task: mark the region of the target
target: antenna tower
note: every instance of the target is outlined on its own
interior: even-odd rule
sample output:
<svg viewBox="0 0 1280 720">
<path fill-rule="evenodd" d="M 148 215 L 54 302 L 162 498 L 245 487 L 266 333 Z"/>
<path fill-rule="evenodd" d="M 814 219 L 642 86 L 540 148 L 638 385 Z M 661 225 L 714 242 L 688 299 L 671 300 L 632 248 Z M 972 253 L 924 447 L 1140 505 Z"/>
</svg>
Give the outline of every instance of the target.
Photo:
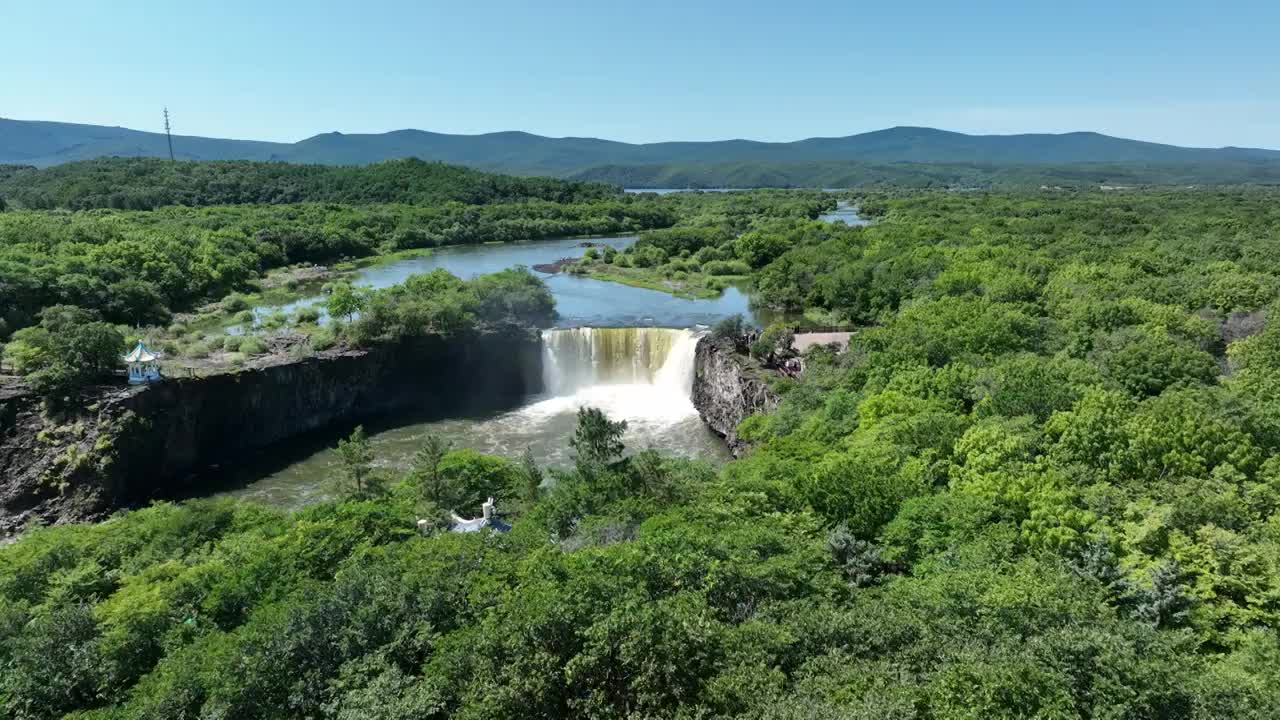
<svg viewBox="0 0 1280 720">
<path fill-rule="evenodd" d="M 169 150 L 170 160 L 174 161 L 174 156 L 171 133 L 169 113 L 166 106 L 164 109 L 164 126 Z"/>
</svg>

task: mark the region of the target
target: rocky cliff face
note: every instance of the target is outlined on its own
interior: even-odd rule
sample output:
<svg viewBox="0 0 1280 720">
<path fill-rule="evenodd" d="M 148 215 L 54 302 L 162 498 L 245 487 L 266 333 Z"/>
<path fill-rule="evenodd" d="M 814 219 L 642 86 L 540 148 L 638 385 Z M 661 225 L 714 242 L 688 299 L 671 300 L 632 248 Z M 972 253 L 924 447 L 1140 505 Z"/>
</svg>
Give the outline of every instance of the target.
<svg viewBox="0 0 1280 720">
<path fill-rule="evenodd" d="M 514 330 L 446 340 L 438 337 L 415 338 L 366 350 L 327 351 L 308 358 L 202 378 L 176 378 L 150 386 L 99 390 L 74 417 L 47 418 L 38 401 L 25 392 L 0 393 L 0 536 L 15 531 L 34 518 L 54 522 L 96 519 L 111 510 L 192 490 L 192 473 L 210 465 L 233 463 L 252 452 L 320 428 L 396 411 L 455 413 L 511 406 L 541 386 L 541 345 L 537 334 Z"/>
<path fill-rule="evenodd" d="M 700 339 L 697 345 L 695 357 L 695 377 L 693 387 L 693 402 L 705 423 L 715 432 L 724 438 L 732 453 L 737 457 L 748 449 L 746 444 L 737 437 L 736 430 L 739 423 L 746 417 L 754 413 L 771 411 L 777 407 L 779 398 L 767 385 L 755 369 L 748 367 L 746 359 L 708 336 Z"/>
</svg>

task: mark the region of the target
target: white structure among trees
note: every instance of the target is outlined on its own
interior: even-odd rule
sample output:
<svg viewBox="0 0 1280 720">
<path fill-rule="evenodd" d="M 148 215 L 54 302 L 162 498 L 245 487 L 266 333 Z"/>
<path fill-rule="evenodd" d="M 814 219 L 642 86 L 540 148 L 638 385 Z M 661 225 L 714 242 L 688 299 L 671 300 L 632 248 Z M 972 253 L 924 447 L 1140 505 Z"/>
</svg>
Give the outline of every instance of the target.
<svg viewBox="0 0 1280 720">
<path fill-rule="evenodd" d="M 504 533 L 511 531 L 511 526 L 497 517 L 494 498 L 490 497 L 482 506 L 482 516 L 474 519 L 463 518 L 453 512 L 450 513 L 449 524 L 449 532 L 462 533 L 478 532 L 487 529 L 497 532 Z M 431 522 L 427 520 L 418 520 L 418 529 L 426 535 L 431 531 Z"/>
<path fill-rule="evenodd" d="M 130 384 L 140 384 L 152 382 L 162 379 L 158 362 L 161 356 L 147 348 L 140 339 L 135 348 L 122 358 L 128 368 L 128 380 Z"/>
</svg>

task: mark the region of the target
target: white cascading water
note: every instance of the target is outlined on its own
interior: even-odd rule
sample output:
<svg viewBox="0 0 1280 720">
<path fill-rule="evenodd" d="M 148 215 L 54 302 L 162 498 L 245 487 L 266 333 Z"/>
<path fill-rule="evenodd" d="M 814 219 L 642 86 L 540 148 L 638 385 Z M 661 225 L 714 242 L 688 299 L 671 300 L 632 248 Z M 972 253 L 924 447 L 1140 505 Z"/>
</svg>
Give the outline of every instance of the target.
<svg viewBox="0 0 1280 720">
<path fill-rule="evenodd" d="M 543 379 L 547 391 L 556 396 L 570 395 L 580 390 L 599 385 L 645 385 L 689 393 L 692 387 L 694 352 L 697 337 L 692 331 L 661 328 L 596 328 L 585 327 L 543 331 L 544 360 Z"/>
<path fill-rule="evenodd" d="M 694 353 L 698 336 L 694 331 L 662 328 L 574 328 L 543 331 L 544 358 L 543 377 L 546 391 L 551 397 L 533 407 L 550 412 L 562 412 L 566 407 L 597 406 L 613 418 L 642 423 L 672 422 L 697 414 L 690 398 L 694 373 Z"/>
</svg>

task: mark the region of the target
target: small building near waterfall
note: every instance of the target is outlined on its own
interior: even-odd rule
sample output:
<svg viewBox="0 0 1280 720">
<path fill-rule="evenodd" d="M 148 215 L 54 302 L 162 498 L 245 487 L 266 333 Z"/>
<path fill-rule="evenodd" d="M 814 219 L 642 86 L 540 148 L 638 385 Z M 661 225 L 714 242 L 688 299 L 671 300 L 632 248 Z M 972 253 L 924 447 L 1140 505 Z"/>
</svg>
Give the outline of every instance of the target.
<svg viewBox="0 0 1280 720">
<path fill-rule="evenodd" d="M 143 341 L 139 340 L 135 348 L 122 358 L 128 369 L 128 381 L 130 385 L 142 384 L 159 381 L 162 377 L 159 367 L 160 354 L 153 351 L 146 347 Z"/>
</svg>

